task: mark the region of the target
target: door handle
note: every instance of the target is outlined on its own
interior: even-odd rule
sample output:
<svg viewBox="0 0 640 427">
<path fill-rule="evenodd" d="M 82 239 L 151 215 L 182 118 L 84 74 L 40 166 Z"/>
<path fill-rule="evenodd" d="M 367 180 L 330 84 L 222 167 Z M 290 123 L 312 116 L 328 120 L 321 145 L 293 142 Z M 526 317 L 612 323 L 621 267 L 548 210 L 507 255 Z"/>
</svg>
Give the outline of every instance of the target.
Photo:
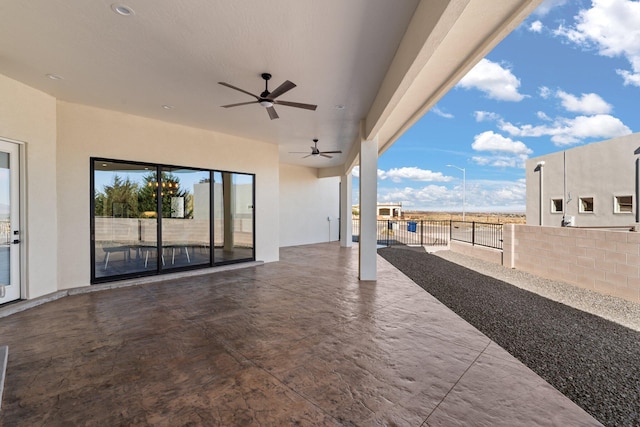
<svg viewBox="0 0 640 427">
<path fill-rule="evenodd" d="M 11 243 L 15 244 L 19 244 L 20 242 L 20 240 L 18 239 L 16 239 Z"/>
</svg>

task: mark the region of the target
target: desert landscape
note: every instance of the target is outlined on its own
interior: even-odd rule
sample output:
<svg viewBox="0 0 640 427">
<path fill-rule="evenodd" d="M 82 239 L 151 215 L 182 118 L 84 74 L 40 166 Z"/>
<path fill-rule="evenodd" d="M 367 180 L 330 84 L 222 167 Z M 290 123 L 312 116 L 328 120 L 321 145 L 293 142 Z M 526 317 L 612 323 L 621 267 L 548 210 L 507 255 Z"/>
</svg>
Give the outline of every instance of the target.
<svg viewBox="0 0 640 427">
<path fill-rule="evenodd" d="M 526 217 L 524 213 L 520 213 L 472 212 L 467 212 L 465 215 L 465 221 L 470 222 L 481 222 L 507 224 L 526 224 Z M 417 211 L 404 211 L 402 219 L 409 220 L 445 220 L 462 221 L 462 212 L 439 212 Z"/>
</svg>

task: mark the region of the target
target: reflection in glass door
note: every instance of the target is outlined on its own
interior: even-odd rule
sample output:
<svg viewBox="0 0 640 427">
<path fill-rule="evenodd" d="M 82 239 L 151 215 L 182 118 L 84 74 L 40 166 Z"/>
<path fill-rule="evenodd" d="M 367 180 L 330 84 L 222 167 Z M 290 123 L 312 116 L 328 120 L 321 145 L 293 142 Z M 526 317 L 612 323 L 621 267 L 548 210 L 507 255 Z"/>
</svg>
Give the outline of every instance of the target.
<svg viewBox="0 0 640 427">
<path fill-rule="evenodd" d="M 97 158 L 91 158 L 91 283 L 98 283 L 127 278 L 155 275 L 180 270 L 194 269 L 234 262 L 254 260 L 254 175 L 185 167 Z"/>
<path fill-rule="evenodd" d="M 148 165 L 111 161 L 95 160 L 93 164 L 94 173 L 93 178 L 94 195 L 93 202 L 93 277 L 99 278 L 156 271 L 158 264 L 157 238 L 157 172 L 155 167 Z M 166 261 L 160 256 L 161 262 Z"/>
<path fill-rule="evenodd" d="M 226 172 L 214 172 L 214 199 L 213 203 L 214 209 L 214 263 L 223 263 L 244 260 L 254 259 L 254 205 L 254 175 Z"/>
<path fill-rule="evenodd" d="M 19 207 L 20 194 L 19 175 L 19 145 L 0 139 L 0 304 L 19 299 L 21 295 L 20 288 L 20 240 Z"/>
<path fill-rule="evenodd" d="M 184 267 L 191 267 L 211 263 L 210 252 L 210 171 L 172 167 L 162 167 L 160 180 L 162 213 L 161 227 L 162 233 L 162 251 L 165 262 L 162 269 L 170 269 Z"/>
</svg>

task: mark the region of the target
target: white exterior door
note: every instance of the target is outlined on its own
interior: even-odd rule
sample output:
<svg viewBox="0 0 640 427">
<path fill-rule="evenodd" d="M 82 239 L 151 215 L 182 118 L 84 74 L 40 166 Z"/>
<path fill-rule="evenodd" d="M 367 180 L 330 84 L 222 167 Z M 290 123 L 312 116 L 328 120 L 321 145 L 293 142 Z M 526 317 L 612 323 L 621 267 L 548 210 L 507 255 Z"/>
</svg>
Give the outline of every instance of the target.
<svg viewBox="0 0 640 427">
<path fill-rule="evenodd" d="M 20 241 L 21 237 L 20 226 L 20 197 L 19 144 L 0 139 L 0 304 L 20 299 L 21 295 L 20 264 Z"/>
</svg>

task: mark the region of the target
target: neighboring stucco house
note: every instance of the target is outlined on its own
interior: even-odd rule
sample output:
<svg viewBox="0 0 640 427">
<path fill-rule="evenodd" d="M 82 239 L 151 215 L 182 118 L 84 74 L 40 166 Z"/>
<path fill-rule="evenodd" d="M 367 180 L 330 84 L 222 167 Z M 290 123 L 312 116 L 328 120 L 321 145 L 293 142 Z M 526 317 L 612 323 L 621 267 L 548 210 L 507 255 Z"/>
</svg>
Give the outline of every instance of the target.
<svg viewBox="0 0 640 427">
<path fill-rule="evenodd" d="M 377 206 L 377 215 L 379 219 L 387 219 L 400 218 L 403 216 L 402 205 L 401 203 L 379 203 Z"/>
<path fill-rule="evenodd" d="M 605 141 L 593 143 L 530 159 L 526 163 L 526 216 L 528 225 L 592 227 L 628 227 L 638 222 L 637 214 L 638 186 L 638 155 L 640 151 L 640 132 Z"/>
</svg>

